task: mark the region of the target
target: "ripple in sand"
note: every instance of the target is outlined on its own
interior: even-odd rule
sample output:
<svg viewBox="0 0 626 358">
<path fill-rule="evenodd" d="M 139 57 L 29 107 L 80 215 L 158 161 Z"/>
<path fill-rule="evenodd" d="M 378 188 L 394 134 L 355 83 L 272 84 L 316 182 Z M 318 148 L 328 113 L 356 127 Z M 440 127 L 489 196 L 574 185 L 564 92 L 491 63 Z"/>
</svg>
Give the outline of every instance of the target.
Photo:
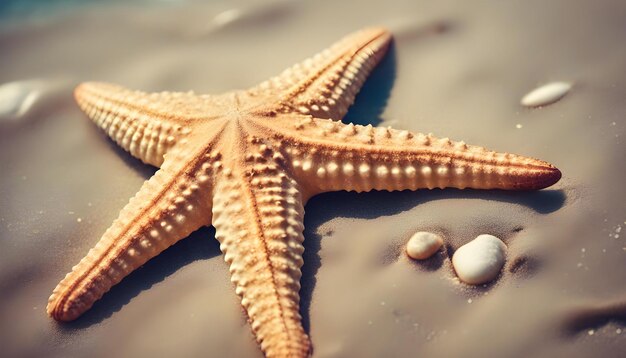
<svg viewBox="0 0 626 358">
<path fill-rule="evenodd" d="M 521 105 L 528 107 L 536 107 L 545 106 L 556 102 L 565 96 L 572 88 L 572 84 L 568 82 L 552 82 L 537 88 L 525 95 L 521 100 Z"/>
<path fill-rule="evenodd" d="M 616 325 L 615 333 L 621 334 L 623 330 L 623 326 L 626 321 L 626 301 L 621 296 L 615 300 L 585 303 L 566 312 L 563 327 L 568 334 L 576 334 L 587 331 L 587 335 L 593 335 L 601 331 L 606 331 L 602 328 L 608 325 Z"/>
</svg>

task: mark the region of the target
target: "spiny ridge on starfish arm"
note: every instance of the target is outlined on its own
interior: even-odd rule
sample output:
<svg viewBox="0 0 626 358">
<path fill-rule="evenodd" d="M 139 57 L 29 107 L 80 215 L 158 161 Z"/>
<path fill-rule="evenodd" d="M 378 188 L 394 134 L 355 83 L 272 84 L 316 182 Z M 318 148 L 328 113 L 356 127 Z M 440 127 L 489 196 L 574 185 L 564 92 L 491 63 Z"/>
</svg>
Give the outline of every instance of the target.
<svg viewBox="0 0 626 358">
<path fill-rule="evenodd" d="M 558 169 L 543 161 L 511 154 L 493 152 L 480 147 L 402 130 L 339 123 L 365 79 L 387 50 L 391 37 L 385 29 L 365 29 L 349 36 L 320 54 L 251 89 L 213 96 L 166 92 L 150 94 L 103 83 L 84 83 L 77 87 L 75 94 L 78 104 L 98 126 L 122 147 L 144 162 L 160 167 L 131 200 L 96 245 L 55 288 L 49 300 L 47 311 L 55 320 L 66 321 L 76 319 L 114 285 L 148 260 L 201 226 L 213 225 L 233 282 L 262 351 L 269 357 L 304 357 L 310 353 L 310 342 L 302 326 L 299 311 L 299 295 L 303 247 L 303 207 L 311 196 L 327 191 L 414 190 L 422 188 L 539 189 L 555 184 L 562 176 Z"/>
</svg>

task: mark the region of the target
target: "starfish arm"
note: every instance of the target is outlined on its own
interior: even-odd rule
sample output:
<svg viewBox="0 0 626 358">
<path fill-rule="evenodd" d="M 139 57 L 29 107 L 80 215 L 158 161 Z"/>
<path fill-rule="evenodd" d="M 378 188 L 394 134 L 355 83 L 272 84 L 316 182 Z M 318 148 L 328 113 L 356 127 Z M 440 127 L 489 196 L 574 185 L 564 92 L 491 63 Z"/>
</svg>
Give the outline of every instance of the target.
<svg viewBox="0 0 626 358">
<path fill-rule="evenodd" d="M 327 49 L 313 57 L 286 70 L 281 74 L 249 90 L 248 93 L 254 96 L 282 93 L 280 100 L 285 112 L 297 111 L 318 117 L 339 120 L 344 116 L 367 77 L 385 54 L 391 41 L 391 34 L 384 28 L 369 28 L 350 34 Z"/>
<path fill-rule="evenodd" d="M 54 319 L 62 321 L 74 320 L 87 310 L 111 288 L 131 272 L 162 251 L 201 226 L 210 224 L 211 217 L 210 198 L 210 189 L 206 173 L 207 165 L 185 164 L 181 159 L 174 156 L 171 161 L 166 161 L 164 165 L 150 180 L 146 181 L 140 190 L 121 212 L 118 218 L 104 234 L 97 244 L 66 276 L 56 287 L 49 299 L 47 311 Z"/>
<path fill-rule="evenodd" d="M 291 143 L 288 154 L 292 164 L 295 177 L 314 193 L 339 190 L 369 191 L 374 190 L 399 190 L 444 187 L 488 189 L 527 190 L 541 189 L 556 183 L 561 177 L 560 171 L 548 162 L 507 153 L 499 153 L 480 147 L 467 145 L 463 142 L 453 142 L 446 138 L 439 139 L 429 135 L 417 134 L 406 131 L 355 125 L 311 118 L 305 118 L 292 125 L 294 131 L 286 135 L 282 142 Z"/>
<path fill-rule="evenodd" d="M 116 142 L 123 148 L 145 163 L 159 167 L 162 163 L 164 155 L 187 135 L 190 131 L 189 122 L 195 119 L 207 118 L 207 108 L 219 106 L 219 97 L 197 96 L 192 93 L 171 92 L 151 93 L 130 90 L 119 86 L 106 83 L 87 82 L 79 85 L 75 90 L 74 95 L 81 109 L 87 113 L 90 118 Z"/>
<path fill-rule="evenodd" d="M 307 357 L 310 345 L 309 340 L 302 326 L 299 311 L 299 295 L 303 247 L 303 219 L 304 211 L 301 196 L 296 182 L 283 172 L 279 172 L 274 164 L 257 163 L 241 179 L 230 173 L 219 181 L 213 203 L 213 223 L 225 261 L 230 265 L 231 281 L 236 285 L 236 292 L 241 298 L 241 303 L 248 315 L 252 330 L 266 357 Z"/>
</svg>

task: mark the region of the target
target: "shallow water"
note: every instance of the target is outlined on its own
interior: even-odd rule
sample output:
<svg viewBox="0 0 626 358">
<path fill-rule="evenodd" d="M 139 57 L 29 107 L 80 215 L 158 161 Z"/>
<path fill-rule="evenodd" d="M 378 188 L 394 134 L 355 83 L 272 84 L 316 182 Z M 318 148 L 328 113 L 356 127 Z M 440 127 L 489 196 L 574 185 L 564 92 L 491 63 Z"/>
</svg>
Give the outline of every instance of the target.
<svg viewBox="0 0 626 358">
<path fill-rule="evenodd" d="M 139 162 L 106 138 L 76 107 L 71 89 L 82 80 L 102 80 L 148 91 L 175 90 L 215 93 L 251 86 L 328 46 L 343 35 L 370 24 L 390 27 L 396 39 L 390 53 L 373 73 L 344 121 L 415 130 L 546 160 L 558 166 L 565 176 L 556 186 L 535 193 L 449 190 L 360 194 L 340 192 L 316 196 L 306 205 L 305 254 L 301 296 L 305 327 L 311 335 L 315 357 L 382 356 L 615 356 L 626 349 L 626 231 L 626 195 L 621 189 L 626 171 L 626 76 L 626 48 L 620 45 L 626 35 L 626 4 L 615 2 L 562 1 L 493 3 L 489 6 L 465 3 L 281 1 L 259 5 L 253 2 L 171 3 L 148 6 L 116 4 L 0 22 L 0 84 L 2 100 L 0 123 L 0 337 L 6 356 L 148 356 L 261 356 L 236 296 L 211 228 L 203 229 L 181 241 L 125 279 L 79 320 L 60 326 L 45 315 L 45 303 L 54 286 L 93 245 L 154 169 Z M 457 281 L 449 261 L 455 249 L 484 232 L 501 238 L 508 246 L 508 259 L 499 279 L 485 286 L 471 287 Z M 402 247 L 415 231 L 440 232 L 446 239 L 445 250 L 421 264 L 404 257 Z M 518 102 L 528 91 L 551 81 L 569 81 L 576 85 L 561 101 L 537 110 L 522 107 Z"/>
</svg>

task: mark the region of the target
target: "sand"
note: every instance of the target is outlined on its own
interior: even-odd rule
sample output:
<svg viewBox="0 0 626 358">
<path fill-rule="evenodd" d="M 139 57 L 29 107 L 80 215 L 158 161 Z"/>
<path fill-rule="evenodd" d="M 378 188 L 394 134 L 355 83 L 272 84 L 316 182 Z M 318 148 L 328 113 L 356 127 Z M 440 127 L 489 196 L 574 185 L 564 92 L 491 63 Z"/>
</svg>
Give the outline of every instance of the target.
<svg viewBox="0 0 626 358">
<path fill-rule="evenodd" d="M 403 1 L 351 2 L 323 1 L 256 3 L 249 2 L 202 4 L 193 2 L 87 7 L 24 19 L 2 19 L 0 25 L 0 221 L 0 337 L 3 356 L 217 356 L 262 357 L 247 324 L 211 228 L 201 229 L 126 278 L 79 320 L 61 326 L 45 315 L 46 300 L 58 281 L 94 245 L 122 207 L 154 171 L 117 147 L 83 115 L 72 99 L 72 88 L 81 81 L 102 80 L 148 91 L 175 90 L 214 93 L 251 86 L 322 49 L 347 33 L 368 25 L 385 25 L 395 33 L 395 42 L 389 54 L 371 76 L 345 121 L 421 131 L 499 150 L 541 158 L 557 165 L 565 176 L 555 187 L 532 193 L 456 190 L 356 194 L 343 192 L 316 196 L 306 205 L 305 254 L 301 294 L 304 322 L 314 344 L 314 357 L 404 357 L 491 356 L 528 357 L 617 356 L 626 350 L 626 192 L 623 188 L 626 171 L 626 46 L 626 5 L 621 1 L 523 1 L 480 4 Z M 508 245 L 507 262 L 495 282 L 475 288 L 459 282 L 449 262 L 455 249 L 481 234 L 494 234 Z M 403 246 L 415 231 L 431 231 L 445 236 L 445 249 L 423 263 L 407 259 Z M 519 100 L 532 89 L 553 81 L 572 82 L 574 88 L 560 101 L 540 109 L 522 108 Z"/>
</svg>

